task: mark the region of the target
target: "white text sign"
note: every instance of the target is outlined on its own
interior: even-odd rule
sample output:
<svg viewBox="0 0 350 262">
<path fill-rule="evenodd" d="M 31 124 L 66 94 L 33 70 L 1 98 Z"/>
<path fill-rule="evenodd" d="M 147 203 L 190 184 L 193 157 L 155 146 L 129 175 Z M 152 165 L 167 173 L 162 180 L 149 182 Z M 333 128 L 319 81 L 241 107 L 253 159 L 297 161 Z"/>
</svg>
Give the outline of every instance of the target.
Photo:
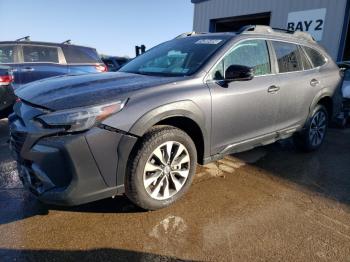
<svg viewBox="0 0 350 262">
<path fill-rule="evenodd" d="M 326 14 L 326 8 L 318 9 L 302 11 L 294 12 L 289 13 L 288 16 L 287 29 L 293 31 L 302 31 L 310 33 L 316 41 L 321 41 L 322 39 L 324 29 Z"/>
</svg>

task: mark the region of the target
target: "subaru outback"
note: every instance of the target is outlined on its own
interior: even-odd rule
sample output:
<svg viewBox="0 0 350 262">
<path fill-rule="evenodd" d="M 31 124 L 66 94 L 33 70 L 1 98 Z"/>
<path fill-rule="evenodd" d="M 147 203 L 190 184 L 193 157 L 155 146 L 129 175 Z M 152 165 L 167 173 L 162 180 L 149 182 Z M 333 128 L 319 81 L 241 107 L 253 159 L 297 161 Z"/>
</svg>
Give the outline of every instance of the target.
<svg viewBox="0 0 350 262">
<path fill-rule="evenodd" d="M 306 33 L 283 33 L 264 26 L 252 26 L 235 33 L 185 34 L 157 46 L 131 61 L 115 73 L 63 76 L 38 81 L 15 90 L 20 100 L 14 105 L 14 113 L 9 117 L 11 147 L 17 160 L 21 178 L 26 187 L 44 202 L 61 205 L 77 205 L 125 193 L 132 202 L 148 211 L 168 206 L 178 199 L 188 190 L 194 176 L 197 163 L 204 164 L 221 158 L 225 155 L 272 143 L 278 140 L 293 137 L 298 147 L 307 151 L 317 150 L 322 144 L 326 135 L 327 125 L 335 110 L 333 97 L 341 79 L 340 70 L 327 53 Z"/>
</svg>

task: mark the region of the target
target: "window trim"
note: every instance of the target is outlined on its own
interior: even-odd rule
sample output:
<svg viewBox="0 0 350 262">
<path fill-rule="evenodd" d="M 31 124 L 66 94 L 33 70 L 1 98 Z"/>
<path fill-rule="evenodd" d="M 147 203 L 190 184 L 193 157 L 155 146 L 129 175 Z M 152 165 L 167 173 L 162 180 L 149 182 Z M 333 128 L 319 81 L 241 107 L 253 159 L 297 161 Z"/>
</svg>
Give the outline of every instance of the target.
<svg viewBox="0 0 350 262">
<path fill-rule="evenodd" d="M 48 64 L 65 65 L 67 64 L 62 51 L 61 47 L 57 46 L 48 45 L 32 44 L 21 44 L 19 45 L 18 46 L 18 59 L 19 63 L 24 64 Z M 52 48 L 56 48 L 57 50 L 58 58 L 58 62 L 25 62 L 24 60 L 24 56 L 23 47 L 25 46 L 44 47 Z"/>
<path fill-rule="evenodd" d="M 270 61 L 275 64 L 274 65 L 275 69 L 273 73 L 266 75 L 254 76 L 254 78 L 278 75 L 296 73 L 304 72 L 308 72 L 314 70 L 318 70 L 322 67 L 326 66 L 329 62 L 329 60 L 328 56 L 313 46 L 295 41 L 282 39 L 276 39 L 265 37 L 247 37 L 238 41 L 227 51 L 221 56 L 208 71 L 205 77 L 204 78 L 204 82 L 213 81 L 211 82 L 216 82 L 217 80 L 210 79 L 210 78 L 212 71 L 221 61 L 235 46 L 236 45 L 243 41 L 250 40 L 264 40 L 268 42 L 269 48 L 271 47 L 270 54 Z M 281 42 L 294 44 L 298 46 L 303 47 L 305 46 L 313 49 L 317 51 L 323 56 L 325 57 L 326 61 L 326 63 L 321 66 L 310 68 L 312 69 L 297 71 L 280 73 L 274 48 L 273 49 L 272 43 L 273 41 L 277 41 Z M 306 57 L 310 59 L 308 56 Z"/>
</svg>

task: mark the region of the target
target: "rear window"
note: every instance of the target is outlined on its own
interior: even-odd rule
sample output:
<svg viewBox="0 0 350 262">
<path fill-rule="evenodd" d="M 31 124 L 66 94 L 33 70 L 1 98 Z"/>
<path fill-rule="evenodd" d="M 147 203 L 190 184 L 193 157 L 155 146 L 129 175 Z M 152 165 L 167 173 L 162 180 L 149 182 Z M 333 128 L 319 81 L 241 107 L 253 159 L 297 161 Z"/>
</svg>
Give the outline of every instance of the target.
<svg viewBox="0 0 350 262">
<path fill-rule="evenodd" d="M 62 46 L 65 57 L 67 63 L 101 63 L 101 60 L 97 53 L 95 49 L 91 48 L 72 46 L 68 45 L 63 47 Z"/>
<path fill-rule="evenodd" d="M 294 44 L 290 43 L 281 42 L 273 41 L 273 44 L 277 58 L 280 73 L 292 72 L 299 71 L 303 70 L 303 67 L 298 46 Z"/>
<path fill-rule="evenodd" d="M 13 45 L 0 45 L 0 63 L 13 63 L 14 61 L 14 54 L 15 46 Z"/>
<path fill-rule="evenodd" d="M 326 59 L 323 55 L 314 49 L 313 48 L 305 47 L 304 48 L 305 52 L 306 52 L 310 59 L 313 64 L 314 67 L 319 67 L 325 64 L 327 60 Z"/>
<path fill-rule="evenodd" d="M 58 55 L 58 51 L 56 47 L 36 46 L 24 45 L 23 48 L 23 54 L 24 62 L 43 62 L 58 63 L 59 61 Z"/>
</svg>

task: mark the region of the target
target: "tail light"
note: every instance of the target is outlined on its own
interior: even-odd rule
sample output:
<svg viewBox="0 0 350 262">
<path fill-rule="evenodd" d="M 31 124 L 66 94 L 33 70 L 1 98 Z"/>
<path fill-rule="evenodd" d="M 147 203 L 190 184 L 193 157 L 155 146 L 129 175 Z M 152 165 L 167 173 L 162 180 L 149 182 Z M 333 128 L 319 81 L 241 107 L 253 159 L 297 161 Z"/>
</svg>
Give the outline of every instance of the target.
<svg viewBox="0 0 350 262">
<path fill-rule="evenodd" d="M 107 72 L 108 70 L 107 66 L 104 64 L 96 64 L 95 67 L 98 72 Z"/>
<path fill-rule="evenodd" d="M 12 83 L 14 79 L 13 75 L 5 75 L 1 76 L 0 74 L 0 86 L 8 85 Z"/>
</svg>

